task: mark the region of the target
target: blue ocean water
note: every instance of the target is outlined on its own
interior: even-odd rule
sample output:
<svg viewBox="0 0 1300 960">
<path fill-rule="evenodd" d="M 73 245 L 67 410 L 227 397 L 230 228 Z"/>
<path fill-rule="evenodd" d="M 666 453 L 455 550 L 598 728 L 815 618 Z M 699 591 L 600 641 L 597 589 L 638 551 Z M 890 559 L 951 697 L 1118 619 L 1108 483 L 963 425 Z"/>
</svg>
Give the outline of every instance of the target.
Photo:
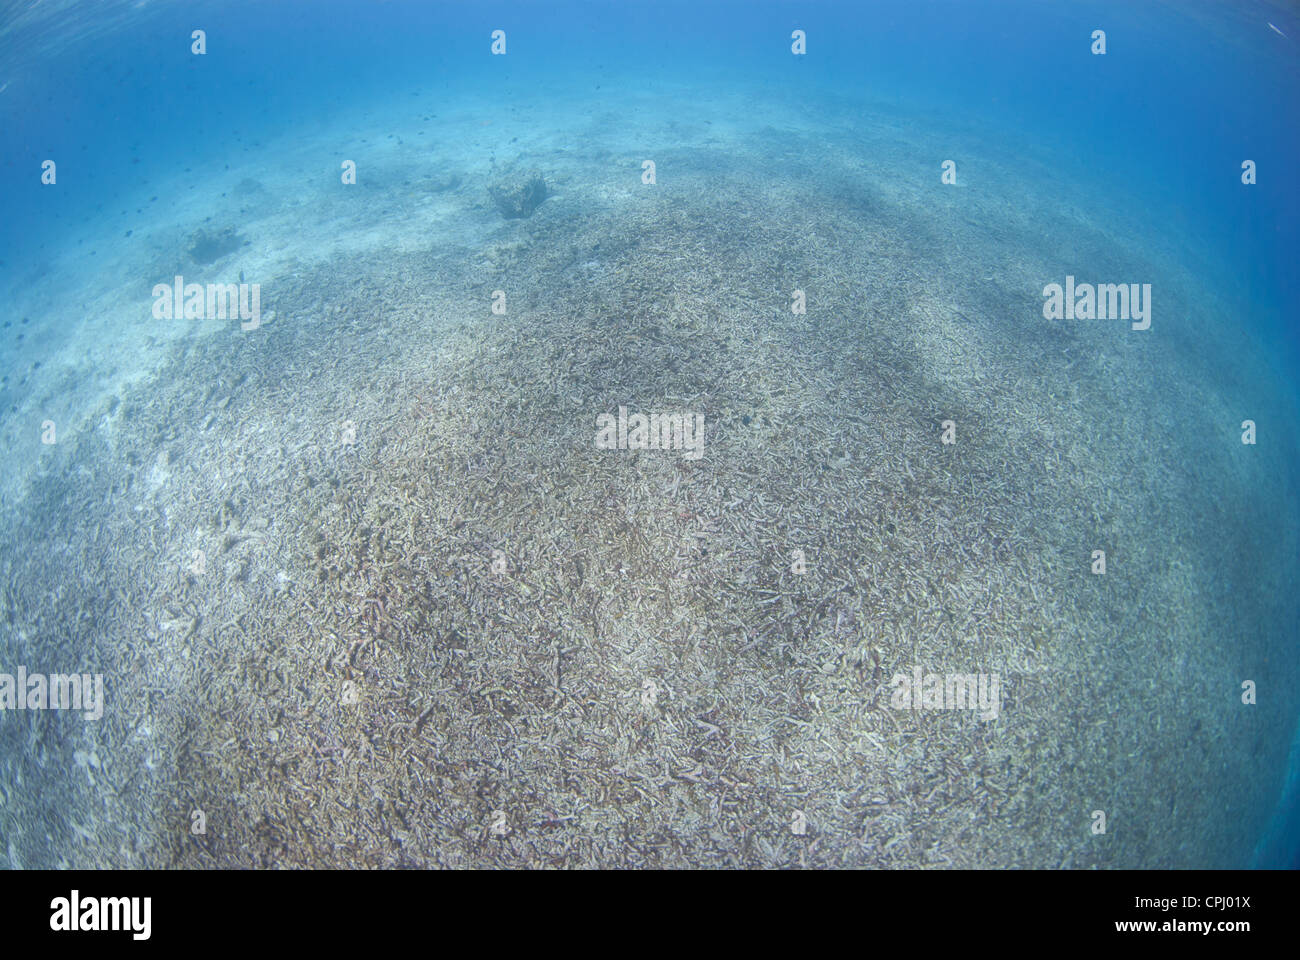
<svg viewBox="0 0 1300 960">
<path fill-rule="evenodd" d="M 539 155 L 592 148 L 574 118 L 604 118 L 608 155 L 630 160 L 627 140 L 671 154 L 664 123 L 708 124 L 710 157 L 759 195 L 776 189 L 753 143 L 782 135 L 859 156 L 888 182 L 919 191 L 939 182 L 941 162 L 955 156 L 961 188 L 1027 219 L 1046 243 L 1070 235 L 1072 223 L 1038 217 L 1030 197 L 1056 197 L 1117 246 L 1186 272 L 1202 286 L 1161 302 L 1201 307 L 1214 335 L 1196 361 L 1213 369 L 1225 342 L 1243 345 L 1233 380 L 1277 383 L 1272 405 L 1253 414 L 1272 449 L 1272 485 L 1236 506 L 1265 513 L 1275 530 L 1296 530 L 1294 384 L 1300 365 L 1300 186 L 1291 169 L 1300 150 L 1300 18 L 1290 4 L 1267 2 L 1040 3 L 1029 0 L 805 2 L 511 2 L 113 2 L 9 4 L 0 13 L 0 286 L 10 304 L 33 304 L 4 329 L 4 416 L 42 419 L 22 404 L 64 351 L 104 370 L 87 410 L 122 387 L 108 363 L 140 362 L 119 380 L 136 382 L 150 369 L 143 341 L 118 341 L 139 303 L 115 315 L 93 296 L 113 275 L 143 301 L 156 283 L 171 283 L 161 250 L 184 242 L 176 223 L 253 222 L 280 203 L 318 204 L 338 182 L 339 157 L 355 158 L 376 206 L 400 197 L 421 164 L 384 141 L 419 145 L 431 169 L 509 160 L 507 132 Z M 1249 792 L 1259 842 L 1234 862 L 1259 866 L 1300 866 L 1295 748 L 1289 772 L 1279 763 Z M 1299 638 L 1293 589 L 1253 626 L 1254 666 L 1293 678 Z M 1297 733 L 1297 690 L 1269 685 L 1267 672 L 1251 678 L 1288 720 L 1259 733 L 1284 758 Z M 404 250 L 420 242 L 419 229 L 380 218 L 353 222 L 334 255 L 346 271 L 352 242 L 368 231 Z M 1227 385 L 1202 383 L 1165 368 L 1169 382 L 1231 410 L 1223 434 L 1234 443 L 1241 414 Z M 1260 551 L 1276 579 L 1296 585 L 1296 557 L 1283 538 Z M 874 152 L 883 137 L 928 158 L 929 167 L 896 165 Z M 258 234 L 249 249 L 325 249 L 278 227 L 275 244 Z M 1174 326 L 1194 355 L 1197 330 L 1156 307 L 1155 329 Z M 1035 248 L 1031 235 L 999 251 L 1006 262 L 1025 259 Z M 430 231 L 429 244 L 458 242 L 455 217 Z M 227 194 L 236 176 L 267 184 L 236 200 Z M 18 491 L 27 461 L 15 454 L 5 468 Z M 1037 310 L 1039 291 L 1030 288 L 1013 308 Z M 493 30 L 505 30 L 507 54 L 491 55 Z M 41 183 L 46 160 L 57 162 L 57 186 Z M 193 54 L 191 31 L 205 31 L 206 54 Z M 791 53 L 793 30 L 806 34 L 806 54 Z M 1258 182 L 1242 183 L 1242 162 L 1253 161 Z M 1093 53 L 1095 30 L 1105 31 L 1105 55 Z M 1069 263 L 1040 283 L 1063 282 Z M 1222 616 L 1251 623 L 1245 608 Z M 139 252 L 139 272 L 120 265 Z M 944 246 L 944 226 L 926 242 Z M 1194 488 L 1195 465 L 1179 480 Z M 7 507 L 28 510 L 15 492 Z"/>
</svg>

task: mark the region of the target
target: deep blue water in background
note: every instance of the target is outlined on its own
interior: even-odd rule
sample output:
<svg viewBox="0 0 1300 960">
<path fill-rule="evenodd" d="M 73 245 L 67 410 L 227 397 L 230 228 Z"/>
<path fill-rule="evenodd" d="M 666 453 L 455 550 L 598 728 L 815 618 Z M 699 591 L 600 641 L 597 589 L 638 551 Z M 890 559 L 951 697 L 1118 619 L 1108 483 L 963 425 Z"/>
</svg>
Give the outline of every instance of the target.
<svg viewBox="0 0 1300 960">
<path fill-rule="evenodd" d="M 1294 167 L 1300 152 L 1300 17 L 1272 3 L 1142 2 L 1047 3 L 1042 0 L 838 2 L 462 2 L 225 2 L 86 4 L 60 18 L 59 39 L 51 40 L 44 26 L 0 35 L 0 204 L 0 288 L 19 283 L 87 217 L 140 190 L 141 183 L 226 154 L 248 161 L 265 135 L 328 116 L 345 105 L 406 96 L 417 86 L 452 99 L 458 90 L 498 91 L 504 103 L 518 89 L 588 89 L 594 103 L 617 110 L 617 99 L 593 90 L 601 78 L 656 82 L 786 86 L 814 104 L 819 96 L 854 97 L 944 115 L 1034 141 L 1063 174 L 1108 198 L 1125 197 L 1140 216 L 1201 246 L 1251 314 L 1227 319 L 1276 344 L 1275 362 L 1293 376 L 1300 363 L 1300 272 L 1300 182 Z M 508 31 L 511 57 L 503 65 L 486 55 L 489 32 L 498 27 Z M 40 162 L 58 159 L 60 190 L 47 194 L 39 183 Z M 794 27 L 808 31 L 809 56 L 792 65 L 788 37 Z M 1300 826 L 1293 824 L 1273 860 L 1295 862 Z M 190 56 L 188 34 L 196 26 L 207 30 L 209 57 Z M 1108 55 L 1089 54 L 1089 33 L 1107 30 Z M 1259 185 L 1240 185 L 1240 162 L 1257 161 Z M 129 30 L 98 31 L 126 16 Z M 2 30 L 15 8 L 0 12 Z"/>
</svg>

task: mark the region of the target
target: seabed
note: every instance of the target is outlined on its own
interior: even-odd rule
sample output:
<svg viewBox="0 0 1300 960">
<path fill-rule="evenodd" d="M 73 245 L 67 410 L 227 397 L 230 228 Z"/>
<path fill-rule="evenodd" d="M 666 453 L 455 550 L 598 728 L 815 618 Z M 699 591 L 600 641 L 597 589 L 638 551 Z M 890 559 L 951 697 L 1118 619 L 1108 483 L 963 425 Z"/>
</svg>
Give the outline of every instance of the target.
<svg viewBox="0 0 1300 960">
<path fill-rule="evenodd" d="M 12 867 L 692 866 L 925 867 L 1173 867 L 1238 865 L 1262 825 L 1248 810 L 1285 753 L 1283 704 L 1239 710 L 1237 686 L 1264 662 L 1251 630 L 1281 614 L 1298 534 L 1267 515 L 1294 494 L 1275 446 L 1242 447 L 1236 426 L 1283 388 L 1257 376 L 1257 356 L 1201 276 L 1112 211 L 1097 217 L 1021 153 L 1004 169 L 997 149 L 970 134 L 956 189 L 941 189 L 933 144 L 889 111 L 826 116 L 821 138 L 775 126 L 725 130 L 702 118 L 745 114 L 706 105 L 683 108 L 656 154 L 658 184 L 641 183 L 641 151 L 601 137 L 601 116 L 546 143 L 497 144 L 494 168 L 429 159 L 427 144 L 395 146 L 390 167 L 313 201 L 231 170 L 231 191 L 248 212 L 209 222 L 188 206 L 149 239 L 155 260 L 131 273 L 130 327 L 148 346 L 149 365 L 104 392 L 40 453 L 21 490 L 7 490 L 0 536 L 0 635 L 6 662 L 104 673 L 108 705 L 100 721 L 49 711 L 0 722 L 0 862 Z M 239 271 L 261 284 L 262 324 L 175 320 L 164 333 L 149 317 L 148 286 L 176 276 L 231 283 Z M 1041 288 L 1067 274 L 1153 285 L 1153 326 L 1043 320 Z M 891 709 L 891 678 L 916 668 L 1000 675 L 1000 716 Z M 597 417 L 620 409 L 702 414 L 704 454 L 598 448 Z M 547 196 L 526 215 L 506 216 L 490 186 L 510 169 L 541 170 Z M 305 245 L 266 254 L 268 239 L 298 230 Z M 390 226 L 398 240 L 365 248 L 360 236 Z M 1295 686 L 1296 664 L 1270 664 L 1279 686 Z M 391 208 L 375 181 L 407 180 Z M 1090 573 L 1092 550 L 1107 551 L 1107 574 Z M 1095 809 L 1108 811 L 1107 835 L 1090 832 Z M 791 313 L 792 291 L 805 291 L 807 313 Z M 899 171 L 936 168 L 925 184 Z"/>
</svg>

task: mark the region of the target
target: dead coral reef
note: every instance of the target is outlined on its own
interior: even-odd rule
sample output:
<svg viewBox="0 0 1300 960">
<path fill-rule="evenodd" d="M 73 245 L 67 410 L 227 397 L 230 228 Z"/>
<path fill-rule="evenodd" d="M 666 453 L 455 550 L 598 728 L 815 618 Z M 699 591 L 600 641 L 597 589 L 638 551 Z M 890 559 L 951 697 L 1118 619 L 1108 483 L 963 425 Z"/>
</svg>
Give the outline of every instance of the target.
<svg viewBox="0 0 1300 960">
<path fill-rule="evenodd" d="M 531 170 L 506 175 L 489 186 L 489 193 L 502 215 L 508 219 L 528 218 L 549 195 L 545 179 L 539 171 Z"/>
</svg>

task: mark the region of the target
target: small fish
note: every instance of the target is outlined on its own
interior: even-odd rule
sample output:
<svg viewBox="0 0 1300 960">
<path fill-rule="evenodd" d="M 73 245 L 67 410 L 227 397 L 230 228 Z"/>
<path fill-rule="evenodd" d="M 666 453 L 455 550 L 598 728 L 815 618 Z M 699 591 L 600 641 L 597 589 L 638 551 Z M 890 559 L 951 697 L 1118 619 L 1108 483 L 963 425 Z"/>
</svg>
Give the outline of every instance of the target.
<svg viewBox="0 0 1300 960">
<path fill-rule="evenodd" d="M 1290 39 L 1282 31 L 1270 22 L 1267 22 L 1267 25 L 1275 32 L 1279 35 L 1284 37 L 1284 39 Z M 0 87 L 0 91 L 4 90 Z"/>
</svg>

